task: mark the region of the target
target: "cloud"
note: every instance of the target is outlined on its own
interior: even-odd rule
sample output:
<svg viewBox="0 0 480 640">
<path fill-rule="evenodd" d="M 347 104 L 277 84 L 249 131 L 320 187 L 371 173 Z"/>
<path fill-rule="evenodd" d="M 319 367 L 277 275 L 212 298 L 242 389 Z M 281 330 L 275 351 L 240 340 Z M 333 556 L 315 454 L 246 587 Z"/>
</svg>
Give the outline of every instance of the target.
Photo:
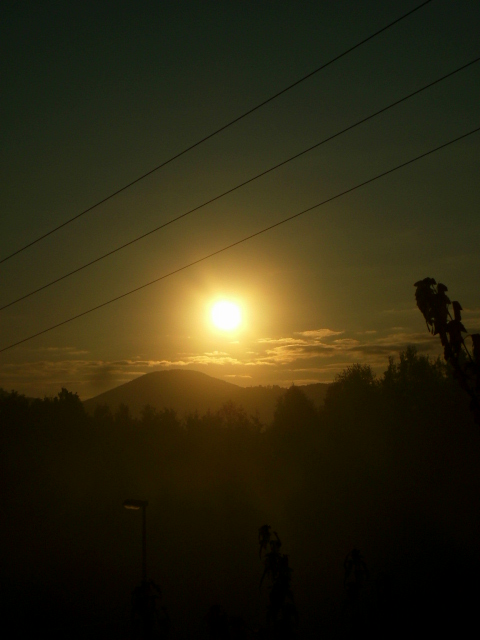
<svg viewBox="0 0 480 640">
<path fill-rule="evenodd" d="M 274 337 L 260 337 L 249 343 L 235 346 L 235 357 L 226 351 L 214 350 L 201 353 L 192 351 L 174 354 L 170 359 L 150 359 L 143 356 L 114 360 L 87 359 L 83 352 L 73 347 L 45 349 L 42 360 L 18 363 L 0 364 L 0 387 L 17 390 L 30 396 L 56 395 L 62 386 L 79 393 L 82 398 L 93 396 L 151 371 L 178 368 L 196 369 L 221 378 L 252 380 L 253 384 L 278 383 L 279 379 L 285 383 L 293 378 L 297 384 L 318 381 L 331 381 L 336 375 L 355 362 L 367 364 L 379 373 L 385 370 L 389 356 L 396 356 L 408 346 L 413 345 L 421 352 L 436 355 L 441 355 L 441 345 L 438 337 L 430 335 L 426 330 L 409 332 L 404 328 L 398 326 L 384 330 L 360 332 L 344 330 L 318 329 L 293 332 L 289 335 Z M 480 317 L 480 309 L 472 309 L 464 312 L 465 324 L 469 329 Z"/>
<path fill-rule="evenodd" d="M 323 342 L 322 339 L 331 338 L 336 335 L 345 334 L 344 331 L 320 330 L 316 331 L 295 332 L 295 335 L 303 335 L 303 339 L 299 340 L 286 337 L 259 341 L 267 348 L 254 359 L 258 363 L 280 366 L 296 362 L 329 359 L 341 356 L 350 358 L 349 364 L 360 359 L 365 360 L 370 360 L 375 356 L 383 356 L 385 361 L 389 355 L 395 355 L 410 345 L 416 346 L 419 351 L 440 353 L 440 342 L 426 332 L 419 333 L 415 332 L 409 333 L 404 330 L 382 335 L 372 331 L 361 334 L 363 339 L 357 338 L 360 334 L 356 331 L 355 338 L 346 336 Z"/>
<path fill-rule="evenodd" d="M 289 337 L 283 338 L 261 338 L 257 340 L 257 344 L 269 344 L 290 345 L 302 345 L 306 343 L 306 341 L 302 339 L 297 339 Z"/>
<path fill-rule="evenodd" d="M 59 354 L 63 356 L 68 355 L 84 355 L 90 352 L 87 350 L 81 350 L 71 346 L 59 347 L 50 346 L 48 347 L 40 347 L 36 349 L 39 351 L 45 351 L 51 354 Z"/>
<path fill-rule="evenodd" d="M 293 380 L 293 383 L 297 386 L 305 385 L 314 384 L 318 383 L 318 380 L 313 378 L 307 378 L 303 379 L 297 379 Z"/>
<path fill-rule="evenodd" d="M 212 357 L 224 356 L 228 356 L 230 355 L 226 352 L 212 351 L 214 352 L 206 352 L 204 355 Z"/>
<path fill-rule="evenodd" d="M 357 339 L 349 338 L 345 338 L 341 339 L 337 339 L 333 341 L 333 344 L 343 348 L 353 347 L 359 344 L 359 342 Z"/>
<path fill-rule="evenodd" d="M 295 335 L 300 335 L 310 339 L 320 340 L 327 337 L 338 335 L 345 332 L 341 331 L 335 331 L 328 329 L 317 329 L 315 330 L 310 330 L 299 332 L 295 332 L 294 331 Z"/>
<path fill-rule="evenodd" d="M 79 393 L 81 397 L 96 394 L 133 379 L 147 372 L 152 368 L 159 368 L 160 361 L 134 360 L 119 360 L 115 361 L 89 360 L 73 358 L 61 360 L 54 359 L 50 360 L 29 361 L 20 363 L 11 363 L 0 365 L 0 387 L 17 390 L 28 395 L 40 397 L 47 395 L 56 395 L 62 387 L 66 387 L 70 390 Z"/>
<path fill-rule="evenodd" d="M 319 355 L 327 356 L 335 353 L 335 347 L 330 343 L 326 344 L 323 340 L 345 333 L 342 331 L 336 331 L 329 329 L 323 328 L 319 329 L 293 332 L 295 336 L 302 336 L 298 338 L 290 336 L 275 338 L 262 338 L 258 340 L 256 344 L 268 346 L 263 353 L 259 353 L 256 361 L 259 363 L 273 365 L 286 364 L 299 359 L 306 359 L 315 357 Z"/>
<path fill-rule="evenodd" d="M 214 356 L 206 354 L 191 357 L 187 359 L 187 364 L 215 364 L 219 365 L 232 364 L 243 364 L 239 359 L 233 358 L 229 356 Z"/>
</svg>

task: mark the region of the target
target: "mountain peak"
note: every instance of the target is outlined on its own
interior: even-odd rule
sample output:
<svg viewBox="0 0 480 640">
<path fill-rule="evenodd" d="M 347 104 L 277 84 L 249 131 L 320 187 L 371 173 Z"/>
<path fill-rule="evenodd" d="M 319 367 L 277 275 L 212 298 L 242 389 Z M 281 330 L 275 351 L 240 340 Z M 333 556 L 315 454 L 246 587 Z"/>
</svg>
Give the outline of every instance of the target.
<svg viewBox="0 0 480 640">
<path fill-rule="evenodd" d="M 171 369 L 147 373 L 117 387 L 85 401 L 84 405 L 87 412 L 93 413 L 97 405 L 107 405 L 114 413 L 122 403 L 128 406 L 133 416 L 138 417 L 144 406 L 148 404 L 159 410 L 166 408 L 175 410 L 180 418 L 196 411 L 201 415 L 209 411 L 216 411 L 229 400 L 242 407 L 249 414 L 258 414 L 262 422 L 267 423 L 271 422 L 278 399 L 286 390 L 280 387 L 243 387 L 208 375 L 197 371 L 178 369 Z M 317 404 L 323 401 L 327 385 L 308 385 L 309 391 L 307 395 Z"/>
</svg>

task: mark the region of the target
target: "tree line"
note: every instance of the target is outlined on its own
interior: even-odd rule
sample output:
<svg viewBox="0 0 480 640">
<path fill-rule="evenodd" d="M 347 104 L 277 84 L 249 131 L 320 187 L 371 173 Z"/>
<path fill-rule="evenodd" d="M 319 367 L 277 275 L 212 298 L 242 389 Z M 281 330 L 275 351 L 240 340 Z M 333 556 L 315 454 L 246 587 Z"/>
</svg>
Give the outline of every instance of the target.
<svg viewBox="0 0 480 640">
<path fill-rule="evenodd" d="M 136 419 L 124 405 L 114 412 L 99 406 L 92 417 L 86 414 L 77 395 L 64 389 L 54 398 L 30 400 L 14 392 L 0 392 L 0 418 L 3 459 L 2 472 L 5 524 L 2 534 L 3 603 L 19 625 L 22 606 L 35 610 L 37 625 L 50 628 L 97 616 L 127 598 L 137 580 L 140 538 L 136 522 L 120 508 L 126 497 L 148 498 L 149 573 L 162 588 L 164 603 L 178 637 L 207 635 L 206 613 L 216 605 L 233 617 L 242 615 L 252 628 L 263 626 L 269 597 L 258 590 L 259 566 L 256 533 L 263 523 L 276 523 L 293 569 L 290 583 L 303 636 L 322 633 L 331 638 L 348 631 L 348 595 L 343 584 L 343 562 L 351 549 L 360 549 L 371 574 L 363 587 L 362 618 L 370 635 L 393 634 L 390 624 L 406 631 L 417 617 L 426 628 L 455 628 L 472 619 L 478 589 L 471 578 L 480 566 L 477 540 L 480 527 L 478 459 L 479 437 L 466 397 L 446 364 L 419 354 L 411 347 L 390 360 L 384 374 L 376 377 L 369 366 L 356 364 L 346 368 L 329 387 L 323 407 L 315 407 L 295 385 L 279 399 L 272 423 L 267 425 L 230 402 L 218 411 L 179 418 L 172 409 L 146 406 Z M 84 637 L 95 637 L 91 628 Z"/>
</svg>

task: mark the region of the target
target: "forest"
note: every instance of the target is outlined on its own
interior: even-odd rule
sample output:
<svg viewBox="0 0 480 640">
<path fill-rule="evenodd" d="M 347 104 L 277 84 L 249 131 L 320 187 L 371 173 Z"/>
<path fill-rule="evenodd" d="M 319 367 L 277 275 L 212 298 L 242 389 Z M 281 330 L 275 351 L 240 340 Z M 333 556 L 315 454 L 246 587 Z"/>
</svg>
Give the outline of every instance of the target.
<svg viewBox="0 0 480 640">
<path fill-rule="evenodd" d="M 328 388 L 323 406 L 317 407 L 294 385 L 278 401 L 272 423 L 266 424 L 229 401 L 218 412 L 191 413 L 181 420 L 171 408 L 145 406 L 138 419 L 123 404 L 113 413 L 104 405 L 88 416 L 78 396 L 63 388 L 56 398 L 30 399 L 13 392 L 0 391 L 2 471 L 1 595 L 3 624 L 13 629 L 12 638 L 39 632 L 51 638 L 128 638 L 135 634 L 131 595 L 141 579 L 141 515 L 121 507 L 127 498 L 147 500 L 147 574 L 157 587 L 156 606 L 163 624 L 152 637 L 209 638 L 297 637 L 302 638 L 400 638 L 406 634 L 465 633 L 476 620 L 479 593 L 480 435 L 469 408 L 469 400 L 444 362 L 426 357 L 410 347 L 389 361 L 383 376 L 376 377 L 369 366 L 358 364 L 346 368 Z"/>
</svg>

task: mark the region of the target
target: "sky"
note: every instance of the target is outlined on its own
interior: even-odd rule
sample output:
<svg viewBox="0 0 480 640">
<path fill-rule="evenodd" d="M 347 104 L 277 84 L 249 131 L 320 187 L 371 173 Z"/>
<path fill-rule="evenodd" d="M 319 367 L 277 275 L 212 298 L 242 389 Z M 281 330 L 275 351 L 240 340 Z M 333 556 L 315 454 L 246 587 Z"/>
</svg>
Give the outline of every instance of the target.
<svg viewBox="0 0 480 640">
<path fill-rule="evenodd" d="M 470 332 L 480 329 L 480 228 L 478 179 L 480 139 L 479 132 L 296 219 L 56 329 L 0 353 L 0 387 L 33 396 L 55 395 L 63 386 L 86 399 L 148 372 L 173 368 L 194 369 L 242 386 L 328 382 L 353 362 L 371 365 L 378 375 L 407 344 L 434 357 L 440 352 L 438 338 L 429 335 L 414 298 L 414 282 L 428 276 L 445 283 L 464 309 L 464 323 Z M 421 1 L 252 2 L 13 2 L 4 7 L 0 41 L 1 95 L 0 259 L 23 247 L 239 116 L 418 5 Z M 409 17 L 247 117 L 30 248 L 0 264 L 0 307 L 178 216 L 480 56 L 480 4 L 474 0 L 434 0 Z M 480 126 L 480 66 L 479 62 L 417 96 L 231 194 L 33 296 L 0 311 L 0 350 L 10 345 L 167 274 Z M 237 331 L 216 330 L 209 317 L 212 304 L 220 299 L 238 302 L 244 319 Z"/>
</svg>

